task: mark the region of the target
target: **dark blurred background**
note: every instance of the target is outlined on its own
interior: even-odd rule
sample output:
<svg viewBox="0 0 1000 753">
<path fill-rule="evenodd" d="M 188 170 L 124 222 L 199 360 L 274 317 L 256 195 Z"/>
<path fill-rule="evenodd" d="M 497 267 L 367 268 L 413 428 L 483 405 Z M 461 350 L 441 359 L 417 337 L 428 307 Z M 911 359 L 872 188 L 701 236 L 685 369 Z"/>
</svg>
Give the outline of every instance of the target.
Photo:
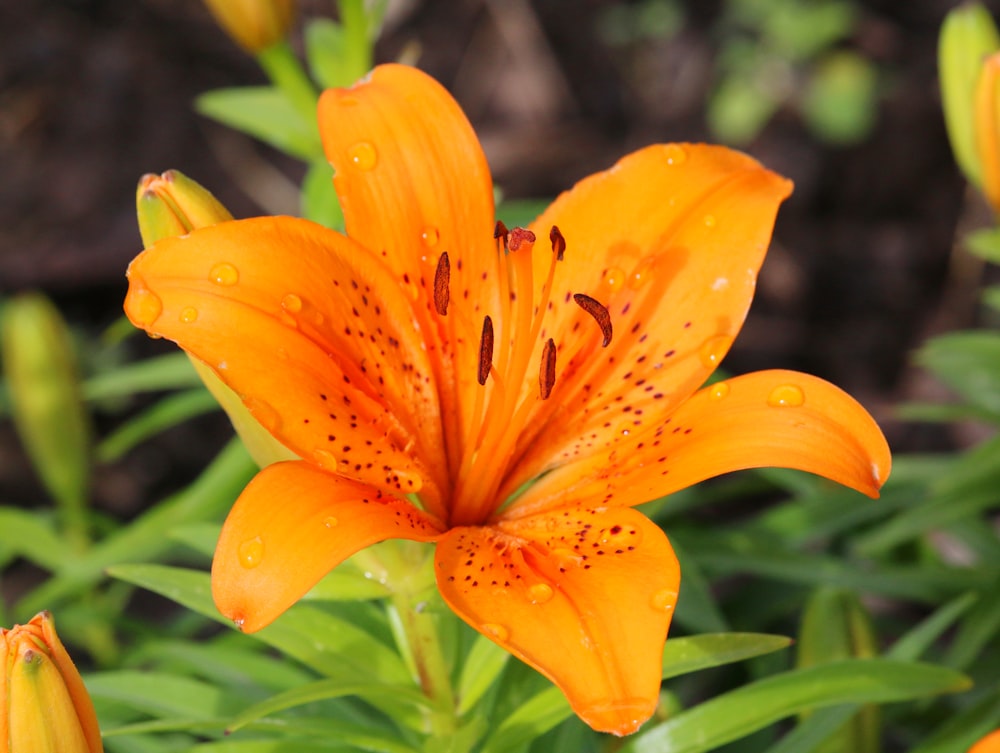
<svg viewBox="0 0 1000 753">
<path fill-rule="evenodd" d="M 958 233 L 991 222 L 979 196 L 968 193 L 950 155 L 940 110 L 936 76 L 937 32 L 952 3 L 945 0 L 640 0 L 636 2 L 492 0 L 390 1 L 376 59 L 410 59 L 443 82 L 463 105 L 484 143 L 496 180 L 509 198 L 551 196 L 636 147 L 662 140 L 713 140 L 736 145 L 796 182 L 796 192 L 780 213 L 774 241 L 748 323 L 725 367 L 735 372 L 768 367 L 798 368 L 829 378 L 856 395 L 884 423 L 896 450 L 940 449 L 969 442 L 975 429 L 906 424 L 893 419 L 892 407 L 900 401 L 943 397 L 941 389 L 909 364 L 912 351 L 931 333 L 983 324 L 975 293 L 987 272 L 954 245 Z M 126 264 L 141 247 L 134 219 L 134 189 L 140 174 L 176 167 L 210 188 L 238 216 L 295 210 L 302 166 L 193 113 L 191 100 L 206 89 L 264 82 L 261 71 L 218 29 L 198 0 L 4 0 L 0 4 L 0 295 L 37 287 L 49 293 L 75 325 L 97 332 L 119 316 Z M 228 430 L 220 418 L 174 439 L 192 463 L 203 462 Z M 331 15 L 334 2 L 301 2 L 302 16 Z M 135 354 L 166 351 L 168 344 L 135 340 Z M 18 452 L 7 424 L 0 450 Z M 16 464 L 4 462 L 0 470 L 6 487 Z"/>
</svg>

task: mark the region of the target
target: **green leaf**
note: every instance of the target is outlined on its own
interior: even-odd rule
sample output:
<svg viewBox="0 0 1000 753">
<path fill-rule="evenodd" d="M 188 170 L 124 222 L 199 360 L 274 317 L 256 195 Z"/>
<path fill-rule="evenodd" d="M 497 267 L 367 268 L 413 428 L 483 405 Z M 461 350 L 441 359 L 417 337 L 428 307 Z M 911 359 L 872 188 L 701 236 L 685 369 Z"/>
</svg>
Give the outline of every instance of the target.
<svg viewBox="0 0 1000 753">
<path fill-rule="evenodd" d="M 103 579 L 106 567 L 123 562 L 153 560 L 167 552 L 174 545 L 164 533 L 175 526 L 202 520 L 221 518 L 257 469 L 238 440 L 232 440 L 195 482 L 186 489 L 159 503 L 127 526 L 109 535 L 81 556 L 70 561 L 40 587 L 29 593 L 18 605 L 19 612 L 30 614 L 45 609 Z"/>
<path fill-rule="evenodd" d="M 235 716 L 227 726 L 227 733 L 234 732 L 263 717 L 288 709 L 310 703 L 349 696 L 358 696 L 376 703 L 384 696 L 389 696 L 420 711 L 430 711 L 429 699 L 413 686 L 396 686 L 373 683 L 361 683 L 338 680 L 321 680 L 286 691 L 254 705 Z"/>
<path fill-rule="evenodd" d="M 51 520 L 38 513 L 10 507 L 0 507 L 0 550 L 24 557 L 31 562 L 49 571 L 55 571 L 69 562 L 69 554 L 65 541 L 55 533 Z"/>
<path fill-rule="evenodd" d="M 972 685 L 966 676 L 949 669 L 932 665 L 876 659 L 868 659 L 833 663 L 781 673 L 741 687 L 705 702 L 631 738 L 622 749 L 622 753 L 701 753 L 750 734 L 779 720 L 811 709 L 848 703 L 880 703 L 905 700 L 965 690 Z"/>
<path fill-rule="evenodd" d="M 965 245 L 972 254 L 994 264 L 1000 264 L 1000 228 L 992 227 L 975 230 L 969 233 L 964 238 Z"/>
<path fill-rule="evenodd" d="M 354 82 L 350 70 L 350 61 L 345 59 L 344 50 L 346 43 L 344 31 L 339 24 L 328 18 L 317 18 L 311 20 L 305 27 L 306 56 L 312 76 L 325 88 L 344 87 Z"/>
<path fill-rule="evenodd" d="M 713 596 L 708 582 L 696 560 L 674 542 L 673 548 L 680 564 L 681 571 L 684 575 L 681 586 L 675 617 L 678 622 L 692 632 L 725 632 L 729 626 Z"/>
<path fill-rule="evenodd" d="M 333 170 L 331 166 L 324 158 L 311 163 L 304 178 L 302 186 L 302 212 L 304 217 L 314 222 L 342 232 L 344 228 L 344 216 L 336 193 L 333 184 Z"/>
<path fill-rule="evenodd" d="M 983 591 L 979 600 L 965 616 L 945 658 L 945 665 L 961 670 L 969 670 L 986 647 L 995 646 L 1000 630 L 1000 598 L 996 598 L 1000 590 L 1000 577 L 994 583 Z"/>
<path fill-rule="evenodd" d="M 993 416 L 995 421 L 1000 419 L 1000 334 L 988 331 L 952 332 L 933 338 L 916 353 L 916 363 L 930 370 L 970 404 L 986 411 Z"/>
<path fill-rule="evenodd" d="M 811 714 L 780 740 L 780 742 L 768 749 L 768 753 L 810 753 L 831 740 L 836 740 L 836 736 L 855 713 L 862 708 L 862 704 L 846 704 L 821 709 Z M 855 753 L 854 749 L 844 749 L 844 753 Z"/>
<path fill-rule="evenodd" d="M 271 87 L 242 87 L 214 90 L 200 95 L 195 102 L 195 108 L 199 113 L 269 144 L 279 150 L 308 161 L 321 158 L 323 154 L 316 123 L 305 120 L 281 90 Z"/>
<path fill-rule="evenodd" d="M 195 720 L 210 720 L 233 714 L 239 707 L 239 697 L 232 692 L 189 677 L 157 672 L 116 671 L 93 674 L 87 677 L 87 687 L 94 700 L 112 701 L 157 718 L 172 717 L 183 717 Z"/>
<path fill-rule="evenodd" d="M 134 447 L 147 439 L 192 417 L 216 410 L 220 407 L 210 393 L 203 389 L 196 388 L 167 396 L 149 408 L 120 426 L 97 446 L 96 453 L 98 460 L 107 464 L 119 459 Z"/>
<path fill-rule="evenodd" d="M 831 143 L 842 145 L 854 144 L 865 138 L 874 126 L 876 112 L 877 72 L 875 66 L 862 56 L 852 51 L 838 51 L 827 56 L 814 71 L 802 99 L 803 114 L 808 125 L 823 139 Z"/>
<path fill-rule="evenodd" d="M 925 737 L 920 744 L 911 749 L 909 753 L 964 753 L 980 738 L 995 729 L 1000 728 L 1000 688 L 995 688 L 969 707 L 949 717 L 930 735 Z"/>
<path fill-rule="evenodd" d="M 704 669 L 720 666 L 773 652 L 791 645 L 791 640 L 783 636 L 747 633 L 723 633 L 673 639 L 666 641 L 663 657 L 663 678 L 668 679 Z M 548 731 L 572 715 L 568 702 L 558 688 L 551 686 L 533 696 L 505 718 L 484 745 L 482 753 L 500 753 L 513 750 L 526 741 L 534 739 Z"/>
<path fill-rule="evenodd" d="M 86 380 L 82 386 L 84 398 L 91 401 L 100 401 L 117 398 L 129 397 L 138 392 L 144 392 L 201 386 L 201 382 L 186 353 L 178 352 L 144 360 L 133 364 L 122 366 Z"/>
<path fill-rule="evenodd" d="M 341 682 L 357 682 L 357 677 L 367 677 L 395 686 L 410 683 L 411 679 L 401 658 L 391 649 L 368 632 L 345 620 L 311 606 L 301 603 L 294 606 L 272 624 L 249 636 L 281 651 L 317 672 Z M 110 575 L 164 596 L 197 613 L 223 624 L 230 624 L 217 610 L 212 599 L 209 575 L 203 572 L 161 565 L 141 564 L 137 565 L 119 565 L 108 570 Z M 420 726 L 420 716 L 413 713 L 412 706 L 388 694 L 370 699 L 371 703 L 400 721 Z"/>
<path fill-rule="evenodd" d="M 471 710 L 498 677 L 510 657 L 509 653 L 481 635 L 477 635 L 469 652 L 464 659 L 457 687 L 458 715 L 464 715 Z"/>
<path fill-rule="evenodd" d="M 912 661 L 917 659 L 929 650 L 937 639 L 964 613 L 975 603 L 977 596 L 973 593 L 966 593 L 944 604 L 924 620 L 898 639 L 886 653 L 887 658 Z"/>
</svg>

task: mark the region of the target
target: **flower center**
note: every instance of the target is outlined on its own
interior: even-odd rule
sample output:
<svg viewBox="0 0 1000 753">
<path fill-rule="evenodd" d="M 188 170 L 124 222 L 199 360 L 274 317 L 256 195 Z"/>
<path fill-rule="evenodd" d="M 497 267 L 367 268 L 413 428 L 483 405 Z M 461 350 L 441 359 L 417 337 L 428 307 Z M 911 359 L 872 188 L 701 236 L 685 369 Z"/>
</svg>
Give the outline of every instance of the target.
<svg viewBox="0 0 1000 753">
<path fill-rule="evenodd" d="M 499 259 L 499 299 L 501 308 L 495 319 L 488 315 L 483 318 L 478 352 L 477 381 L 481 388 L 476 395 L 463 437 L 461 462 L 456 477 L 450 525 L 479 524 L 485 522 L 504 500 L 497 499 L 498 490 L 515 458 L 517 442 L 539 402 L 549 399 L 557 388 L 557 345 L 552 337 L 543 339 L 543 326 L 558 265 L 564 259 L 567 243 L 558 227 L 552 226 L 549 235 L 551 250 L 550 261 L 542 285 L 537 287 L 532 251 L 537 238 L 532 231 L 518 227 L 509 232 L 502 222 L 497 222 L 494 233 Z M 439 315 L 447 315 L 450 301 L 450 258 L 443 252 L 436 268 L 433 289 L 434 307 Z M 610 345 L 613 325 L 607 308 L 593 297 L 578 293 L 572 296 L 577 305 L 595 320 L 603 336 L 602 346 Z M 532 386 L 537 373 L 537 390 Z"/>
</svg>

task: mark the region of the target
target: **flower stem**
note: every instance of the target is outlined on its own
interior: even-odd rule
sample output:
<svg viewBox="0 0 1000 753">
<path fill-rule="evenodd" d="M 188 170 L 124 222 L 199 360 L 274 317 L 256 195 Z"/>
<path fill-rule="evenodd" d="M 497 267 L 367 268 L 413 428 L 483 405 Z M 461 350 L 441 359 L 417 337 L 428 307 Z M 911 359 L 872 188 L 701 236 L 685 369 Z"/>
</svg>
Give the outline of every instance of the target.
<svg viewBox="0 0 1000 753">
<path fill-rule="evenodd" d="M 392 591 L 389 604 L 389 612 L 404 654 L 422 691 L 432 702 L 434 710 L 427 718 L 427 730 L 432 737 L 440 741 L 453 739 L 457 726 L 455 699 L 449 665 L 442 646 L 439 621 L 442 612 L 439 595 L 434 584 L 432 551 L 428 546 L 409 542 L 392 542 L 379 553 L 386 573 L 386 582 Z"/>
<path fill-rule="evenodd" d="M 315 124 L 318 94 L 315 86 L 306 73 L 302 65 L 287 42 L 281 41 L 257 53 L 257 60 L 275 86 L 281 90 L 295 109 L 303 118 L 307 124 Z"/>
</svg>

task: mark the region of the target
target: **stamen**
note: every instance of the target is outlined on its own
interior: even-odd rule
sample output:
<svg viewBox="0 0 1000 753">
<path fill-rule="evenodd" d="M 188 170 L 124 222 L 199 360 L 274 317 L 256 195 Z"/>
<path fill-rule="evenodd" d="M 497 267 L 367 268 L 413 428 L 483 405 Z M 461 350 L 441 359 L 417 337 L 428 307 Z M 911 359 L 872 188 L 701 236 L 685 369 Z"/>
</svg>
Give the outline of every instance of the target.
<svg viewBox="0 0 1000 753">
<path fill-rule="evenodd" d="M 480 344 L 479 357 L 478 382 L 481 386 L 485 385 L 488 376 L 492 365 L 494 338 L 493 325 L 490 317 L 486 316 L 484 319 Z"/>
<path fill-rule="evenodd" d="M 439 258 L 434 279 L 434 288 L 433 292 L 435 309 L 439 315 L 444 316 L 447 314 L 447 310 L 450 298 L 450 261 L 447 252 L 443 252 Z"/>
<path fill-rule="evenodd" d="M 556 349 L 553 338 L 549 338 L 543 348 L 542 357 L 540 366 L 539 379 L 540 396 L 542 400 L 547 399 L 550 395 L 554 385 L 556 377 L 555 371 L 556 367 Z"/>
<path fill-rule="evenodd" d="M 509 239 L 508 248 L 510 252 L 514 252 L 518 251 L 523 243 L 534 243 L 536 239 L 535 234 L 531 231 L 527 229 L 519 227 L 515 227 L 509 234 Z M 530 294 L 530 287 L 527 292 Z"/>
<path fill-rule="evenodd" d="M 556 225 L 552 225 L 549 236 L 553 252 L 556 256 L 557 261 L 563 261 L 566 248 L 566 243 L 565 239 Z"/>
<path fill-rule="evenodd" d="M 602 331 L 603 337 L 602 347 L 607 347 L 610 343 L 612 339 L 612 325 L 610 315 L 608 309 L 603 305 L 593 298 L 584 294 L 576 293 L 573 297 L 576 303 L 585 311 L 593 317 Z"/>
<path fill-rule="evenodd" d="M 505 224 L 501 220 L 497 220 L 494 232 L 494 240 L 503 238 L 503 247 L 506 252 L 508 249 L 508 244 L 509 232 Z"/>
</svg>

